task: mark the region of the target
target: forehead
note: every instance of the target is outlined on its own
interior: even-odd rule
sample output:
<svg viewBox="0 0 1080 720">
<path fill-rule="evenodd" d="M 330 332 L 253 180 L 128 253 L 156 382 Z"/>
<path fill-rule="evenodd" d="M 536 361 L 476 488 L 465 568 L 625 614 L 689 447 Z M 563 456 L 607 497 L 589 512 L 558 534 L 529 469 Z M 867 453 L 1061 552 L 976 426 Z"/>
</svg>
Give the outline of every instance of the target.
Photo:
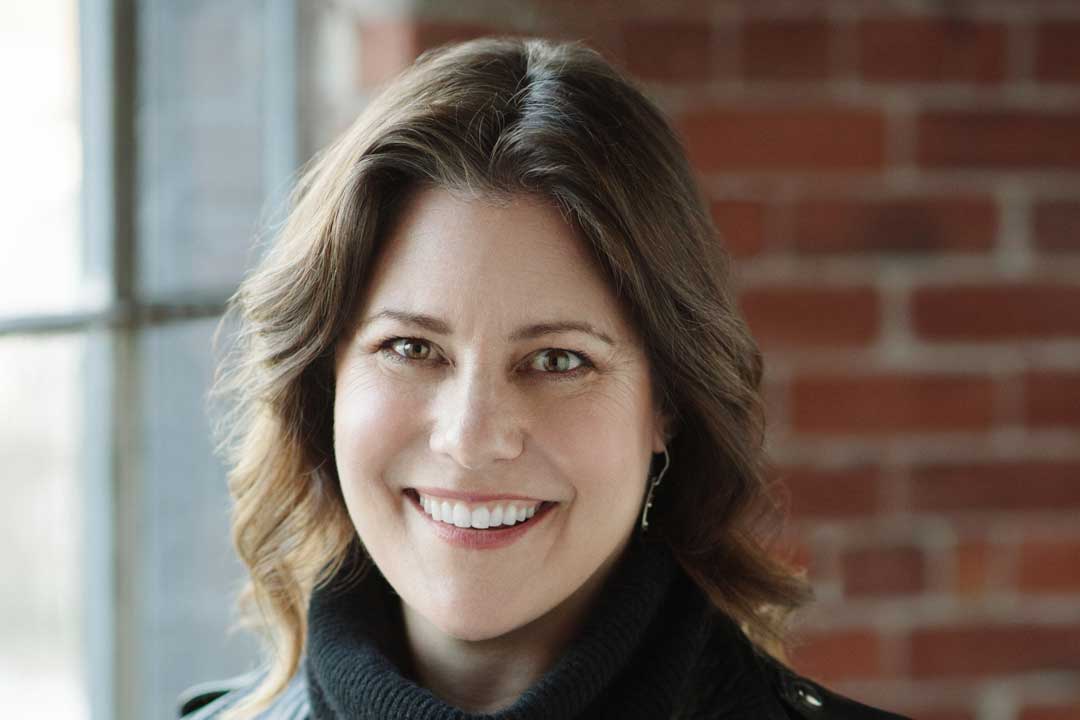
<svg viewBox="0 0 1080 720">
<path fill-rule="evenodd" d="M 583 319 L 625 339 L 632 334 L 610 285 L 599 270 L 583 238 L 563 218 L 558 209 L 545 198 L 519 194 L 506 199 L 466 198 L 441 188 L 426 188 L 416 191 L 404 205 L 383 246 L 368 284 L 362 317 L 377 306 L 465 318 L 480 315 L 491 325 L 516 324 L 527 320 Z"/>
</svg>

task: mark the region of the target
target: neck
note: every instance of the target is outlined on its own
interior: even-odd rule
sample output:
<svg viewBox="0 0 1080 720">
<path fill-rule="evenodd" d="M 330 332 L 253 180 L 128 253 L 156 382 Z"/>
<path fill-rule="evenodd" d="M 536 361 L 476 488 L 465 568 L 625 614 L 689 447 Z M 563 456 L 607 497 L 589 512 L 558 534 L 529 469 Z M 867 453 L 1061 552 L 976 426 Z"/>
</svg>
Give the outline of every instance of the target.
<svg viewBox="0 0 1080 720">
<path fill-rule="evenodd" d="M 455 707 L 474 713 L 493 713 L 509 707 L 552 666 L 579 633 L 605 581 L 625 549 L 625 543 L 576 591 L 558 606 L 537 618 L 501 636 L 477 641 L 463 640 L 446 634 L 406 604 L 402 603 L 402 614 L 411 667 L 416 682 Z"/>
</svg>

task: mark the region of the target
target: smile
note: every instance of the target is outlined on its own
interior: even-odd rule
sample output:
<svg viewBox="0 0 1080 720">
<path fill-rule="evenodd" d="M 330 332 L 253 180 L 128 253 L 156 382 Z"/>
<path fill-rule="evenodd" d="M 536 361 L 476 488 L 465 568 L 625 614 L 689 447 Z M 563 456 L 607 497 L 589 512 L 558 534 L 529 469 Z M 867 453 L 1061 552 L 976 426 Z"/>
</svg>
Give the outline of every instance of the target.
<svg viewBox="0 0 1080 720">
<path fill-rule="evenodd" d="M 420 504 L 429 515 L 436 520 L 463 528 L 487 529 L 501 526 L 511 526 L 534 516 L 542 502 L 525 503 L 520 501 L 514 502 L 507 501 L 483 503 L 473 503 L 430 496 L 417 491 Z"/>
<path fill-rule="evenodd" d="M 458 500 L 423 495 L 413 489 L 408 489 L 404 492 L 412 506 L 417 509 L 440 537 L 454 545 L 478 549 L 502 547 L 515 541 L 541 522 L 558 503 L 546 501 L 501 500 L 485 503 L 470 503 Z"/>
</svg>

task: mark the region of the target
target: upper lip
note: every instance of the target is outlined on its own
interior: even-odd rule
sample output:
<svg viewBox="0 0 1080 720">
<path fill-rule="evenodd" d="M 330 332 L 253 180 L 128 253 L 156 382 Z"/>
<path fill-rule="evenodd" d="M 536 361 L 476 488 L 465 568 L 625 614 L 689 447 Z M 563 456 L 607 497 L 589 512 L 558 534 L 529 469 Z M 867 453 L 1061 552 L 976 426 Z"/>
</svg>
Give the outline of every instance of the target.
<svg viewBox="0 0 1080 720">
<path fill-rule="evenodd" d="M 411 489 L 423 495 L 441 497 L 475 503 L 479 503 L 500 500 L 513 500 L 533 502 L 544 502 L 543 499 L 525 495 L 510 493 L 502 493 L 490 494 L 460 491 L 430 487 L 413 487 L 406 489 Z"/>
</svg>

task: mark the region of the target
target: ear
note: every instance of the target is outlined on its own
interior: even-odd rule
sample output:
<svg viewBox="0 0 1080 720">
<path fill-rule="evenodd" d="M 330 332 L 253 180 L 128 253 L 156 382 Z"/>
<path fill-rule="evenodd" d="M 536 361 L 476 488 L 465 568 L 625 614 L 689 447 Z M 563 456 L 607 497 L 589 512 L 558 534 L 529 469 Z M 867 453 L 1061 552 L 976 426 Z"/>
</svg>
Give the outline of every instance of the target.
<svg viewBox="0 0 1080 720">
<path fill-rule="evenodd" d="M 654 418 L 654 429 L 652 443 L 652 453 L 663 453 L 674 434 L 674 422 L 672 417 L 668 414 L 658 410 Z"/>
</svg>

